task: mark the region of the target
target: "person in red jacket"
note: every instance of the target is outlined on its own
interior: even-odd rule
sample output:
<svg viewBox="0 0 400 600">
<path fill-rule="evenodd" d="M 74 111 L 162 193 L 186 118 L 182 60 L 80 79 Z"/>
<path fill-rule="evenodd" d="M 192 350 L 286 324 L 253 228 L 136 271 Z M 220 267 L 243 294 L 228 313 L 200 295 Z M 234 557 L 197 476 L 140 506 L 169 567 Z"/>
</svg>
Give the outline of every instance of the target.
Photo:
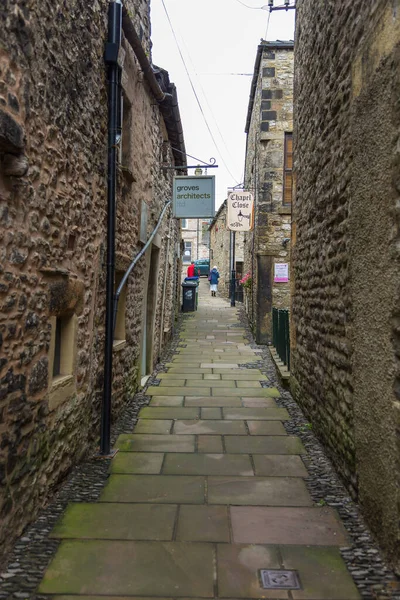
<svg viewBox="0 0 400 600">
<path fill-rule="evenodd" d="M 195 277 L 196 275 L 194 261 L 192 261 L 192 262 L 189 266 L 187 270 L 187 277 Z"/>
</svg>

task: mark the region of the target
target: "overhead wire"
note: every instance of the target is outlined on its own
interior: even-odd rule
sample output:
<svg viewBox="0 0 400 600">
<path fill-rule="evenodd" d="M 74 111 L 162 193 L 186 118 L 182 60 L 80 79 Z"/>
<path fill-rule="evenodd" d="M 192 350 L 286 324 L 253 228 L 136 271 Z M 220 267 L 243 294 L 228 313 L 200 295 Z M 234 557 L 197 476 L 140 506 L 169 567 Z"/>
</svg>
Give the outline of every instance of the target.
<svg viewBox="0 0 400 600">
<path fill-rule="evenodd" d="M 224 146 L 228 156 L 229 156 L 232 166 L 235 162 L 235 161 L 231 154 L 229 149 L 225 141 L 222 133 L 219 127 L 217 120 L 214 115 L 212 109 L 208 100 L 205 92 L 203 88 L 195 66 L 188 49 L 183 38 L 181 38 L 188 56 L 195 74 L 198 79 L 199 86 L 211 115 L 218 133 Z M 233 177 L 231 173 L 229 174 Z"/>
<path fill-rule="evenodd" d="M 191 86 L 193 92 L 201 113 L 209 133 L 214 144 L 221 156 L 221 159 L 225 167 L 232 178 L 238 183 L 236 177 L 232 173 L 226 163 L 224 159 L 217 143 L 209 125 L 201 104 L 188 69 L 183 55 L 173 26 L 166 7 L 164 0 L 161 0 L 169 24 L 174 38 L 183 64 Z"/>
<path fill-rule="evenodd" d="M 246 4 L 240 0 L 236 0 L 238 3 L 247 8 L 256 10 L 260 10 L 263 8 L 259 7 L 253 7 Z"/>
<path fill-rule="evenodd" d="M 270 22 L 271 12 L 269 12 L 268 15 L 266 29 L 264 37 L 264 40 L 267 40 L 268 30 Z"/>
</svg>

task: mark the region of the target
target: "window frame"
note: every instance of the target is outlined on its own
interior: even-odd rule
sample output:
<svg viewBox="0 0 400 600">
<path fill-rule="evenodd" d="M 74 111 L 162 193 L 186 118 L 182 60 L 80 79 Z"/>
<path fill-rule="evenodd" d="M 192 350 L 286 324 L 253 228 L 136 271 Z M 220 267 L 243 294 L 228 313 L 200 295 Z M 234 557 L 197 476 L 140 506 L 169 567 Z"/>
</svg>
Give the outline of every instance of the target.
<svg viewBox="0 0 400 600">
<path fill-rule="evenodd" d="M 284 132 L 284 155 L 283 178 L 282 206 L 292 206 L 293 180 L 293 132 Z M 286 198 L 287 196 L 288 186 L 286 182 L 289 175 L 290 177 L 290 202 Z M 291 152 L 288 151 L 288 147 L 289 141 L 291 144 Z M 288 167 L 289 157 L 291 165 L 292 166 Z"/>
</svg>

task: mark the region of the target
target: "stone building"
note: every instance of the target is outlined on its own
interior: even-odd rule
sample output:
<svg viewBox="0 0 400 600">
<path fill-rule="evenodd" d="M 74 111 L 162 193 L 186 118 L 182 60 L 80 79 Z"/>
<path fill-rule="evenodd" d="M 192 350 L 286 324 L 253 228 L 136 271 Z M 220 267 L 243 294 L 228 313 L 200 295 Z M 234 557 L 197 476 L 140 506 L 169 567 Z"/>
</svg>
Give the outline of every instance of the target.
<svg viewBox="0 0 400 600">
<path fill-rule="evenodd" d="M 185 267 L 192 261 L 200 259 L 209 259 L 209 244 L 210 240 L 208 228 L 210 221 L 209 219 L 201 219 L 189 218 L 187 219 L 181 219 L 182 236 L 183 244 L 183 264 Z"/>
<path fill-rule="evenodd" d="M 277 42 L 262 41 L 258 48 L 256 57 L 245 130 L 247 134 L 245 169 L 245 189 L 253 192 L 255 204 L 254 215 L 254 230 L 245 234 L 244 249 L 244 274 L 250 273 L 252 284 L 246 292 L 246 310 L 258 343 L 266 344 L 272 340 L 272 307 L 288 308 L 290 300 L 289 282 L 285 281 L 277 281 L 275 265 L 281 263 L 288 266 L 280 268 L 289 270 L 290 253 L 292 181 L 293 83 L 293 58 L 294 42 Z"/>
<path fill-rule="evenodd" d="M 322 3 L 297 0 L 295 63 L 295 89 L 294 174 L 296 191 L 294 197 L 292 264 L 292 391 L 311 421 L 315 431 L 329 450 L 334 463 L 353 496 L 358 499 L 369 525 L 395 565 L 400 568 L 399 516 L 400 510 L 400 186 L 400 3 L 396 0 L 344 0 L 339 3 Z"/>
<path fill-rule="evenodd" d="M 227 200 L 225 200 L 217 212 L 209 227 L 210 235 L 210 258 L 211 262 L 210 267 L 217 266 L 220 276 L 218 291 L 219 295 L 228 298 L 230 294 L 231 264 L 231 233 L 226 227 Z M 235 263 L 236 279 L 239 280 L 243 274 L 243 246 L 244 234 L 241 232 L 236 232 L 235 255 Z"/>
<path fill-rule="evenodd" d="M 98 445 L 103 373 L 105 305 L 107 152 L 107 86 L 104 53 L 107 30 L 108 2 L 79 0 L 26 3 L 22 0 L 5 0 L 0 8 L 0 360 L 0 554 L 4 554 L 27 523 L 34 518 L 70 468 Z M 172 193 L 172 171 L 162 166 L 181 163 L 185 150 L 175 88 L 164 71 L 151 66 L 149 0 L 124 0 L 122 47 L 119 58 L 122 67 L 122 138 L 119 144 L 116 241 L 116 285 L 155 227 L 166 200 Z M 180 227 L 168 209 L 152 245 L 135 268 L 120 299 L 115 331 L 112 416 L 116 418 L 125 401 L 138 389 L 142 376 L 151 372 L 173 327 L 180 286 Z"/>
</svg>

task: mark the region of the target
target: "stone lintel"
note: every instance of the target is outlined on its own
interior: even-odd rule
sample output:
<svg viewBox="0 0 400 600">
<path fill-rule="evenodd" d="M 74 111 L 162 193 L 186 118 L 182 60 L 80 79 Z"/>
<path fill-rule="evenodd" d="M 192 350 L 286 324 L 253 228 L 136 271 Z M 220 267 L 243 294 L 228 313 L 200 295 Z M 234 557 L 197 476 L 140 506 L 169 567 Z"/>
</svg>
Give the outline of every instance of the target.
<svg viewBox="0 0 400 600">
<path fill-rule="evenodd" d="M 257 251 L 257 256 L 266 256 L 279 257 L 279 252 L 277 251 Z"/>
<path fill-rule="evenodd" d="M 291 205 L 289 206 L 283 206 L 278 209 L 278 213 L 280 214 L 287 215 L 291 215 L 292 213 L 292 207 Z"/>
</svg>

